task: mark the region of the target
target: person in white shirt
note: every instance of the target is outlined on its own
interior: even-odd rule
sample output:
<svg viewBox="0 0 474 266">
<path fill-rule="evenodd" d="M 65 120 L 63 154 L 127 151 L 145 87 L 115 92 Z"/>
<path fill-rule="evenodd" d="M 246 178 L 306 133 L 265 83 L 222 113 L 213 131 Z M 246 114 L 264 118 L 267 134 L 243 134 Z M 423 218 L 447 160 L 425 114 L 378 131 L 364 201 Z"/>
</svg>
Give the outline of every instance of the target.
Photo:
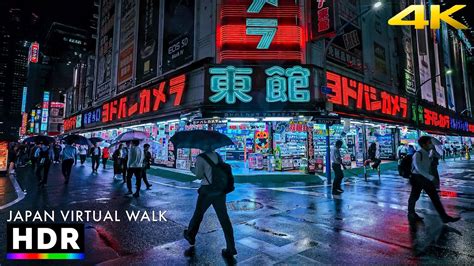
<svg viewBox="0 0 474 266">
<path fill-rule="evenodd" d="M 187 230 L 184 230 L 184 238 L 189 242 L 190 246 L 195 244 L 195 238 L 197 234 L 204 215 L 208 208 L 212 205 L 217 215 L 219 221 L 224 232 L 227 248 L 222 250 L 222 255 L 227 258 L 230 258 L 237 254 L 234 237 L 232 224 L 227 212 L 226 199 L 226 194 L 224 193 L 217 195 L 210 195 L 202 192 L 201 188 L 208 185 L 212 184 L 213 180 L 212 171 L 212 167 L 207 160 L 210 160 L 213 164 L 217 164 L 222 159 L 214 150 L 209 149 L 197 156 L 195 166 L 195 167 L 190 170 L 195 174 L 197 178 L 202 180 L 200 189 L 198 191 L 199 195 L 197 201 L 194 213 Z"/>
<path fill-rule="evenodd" d="M 418 143 L 421 148 L 413 156 L 412 171 L 412 175 L 410 179 L 412 188 L 408 202 L 408 217 L 410 221 L 420 221 L 424 219 L 416 214 L 415 209 L 416 203 L 420 196 L 422 189 L 426 192 L 430 198 L 434 206 L 441 217 L 443 223 L 456 222 L 461 218 L 459 217 L 452 217 L 447 214 L 442 204 L 433 181 L 435 177 L 430 172 L 432 161 L 430 157 L 430 150 L 434 148 L 430 136 L 423 136 L 419 138 Z"/>
<path fill-rule="evenodd" d="M 342 179 L 344 178 L 344 174 L 342 170 L 342 166 L 344 169 L 346 168 L 342 162 L 342 157 L 340 151 L 341 148 L 343 144 L 343 140 L 337 140 L 334 147 L 332 147 L 330 157 L 332 163 L 331 165 L 333 170 L 335 174 L 335 178 L 333 184 L 332 190 L 332 194 L 336 195 L 340 194 L 344 192 L 341 188 Z"/>
<path fill-rule="evenodd" d="M 140 141 L 138 140 L 133 140 L 130 148 L 128 152 L 127 169 L 127 185 L 128 191 L 127 195 L 134 194 L 132 195 L 137 198 L 139 195 L 141 185 L 141 181 L 143 168 L 144 154 L 143 150 L 139 147 Z M 133 194 L 131 180 L 133 175 L 135 175 L 136 181 L 136 192 Z"/>
</svg>

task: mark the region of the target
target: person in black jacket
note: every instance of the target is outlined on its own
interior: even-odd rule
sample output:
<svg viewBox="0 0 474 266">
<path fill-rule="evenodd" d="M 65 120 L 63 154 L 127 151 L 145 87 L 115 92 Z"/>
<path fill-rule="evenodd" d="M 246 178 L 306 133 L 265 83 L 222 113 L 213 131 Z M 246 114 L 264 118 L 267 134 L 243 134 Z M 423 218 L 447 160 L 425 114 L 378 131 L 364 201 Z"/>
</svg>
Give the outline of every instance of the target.
<svg viewBox="0 0 474 266">
<path fill-rule="evenodd" d="M 98 146 L 97 143 L 95 143 L 91 150 L 90 155 L 91 153 L 92 163 L 92 173 L 97 173 L 97 169 L 98 169 L 100 162 L 101 154 L 101 150 Z"/>
<path fill-rule="evenodd" d="M 120 179 L 120 176 L 122 172 L 121 169 L 122 163 L 121 152 L 123 145 L 124 144 L 120 144 L 116 150 L 114 151 L 112 155 L 114 172 L 114 179 Z"/>
<path fill-rule="evenodd" d="M 152 186 L 149 182 L 147 178 L 147 169 L 149 169 L 151 168 L 152 156 L 151 152 L 149 150 L 150 146 L 149 144 L 145 144 L 144 147 L 144 160 L 143 165 L 142 178 L 146 186 L 147 191 L 148 190 L 151 189 L 151 185 Z"/>
</svg>

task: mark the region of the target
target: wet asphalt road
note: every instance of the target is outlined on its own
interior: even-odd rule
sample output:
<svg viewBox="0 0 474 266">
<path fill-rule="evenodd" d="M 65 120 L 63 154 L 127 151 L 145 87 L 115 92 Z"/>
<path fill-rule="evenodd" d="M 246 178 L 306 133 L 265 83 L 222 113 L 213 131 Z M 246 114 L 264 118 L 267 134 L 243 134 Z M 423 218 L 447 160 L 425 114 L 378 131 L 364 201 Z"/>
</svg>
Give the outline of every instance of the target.
<svg viewBox="0 0 474 266">
<path fill-rule="evenodd" d="M 451 160 L 441 164 L 443 204 L 451 215 L 460 215 L 463 219 L 455 224 L 443 225 L 427 196 L 423 194 L 417 205 L 417 212 L 425 218 L 424 222 L 410 226 L 406 218 L 407 202 L 410 188 L 406 180 L 396 175 L 394 171 L 383 172 L 380 183 L 375 175 L 366 182 L 360 177 L 348 177 L 343 188 L 346 192 L 334 198 L 328 185 L 308 186 L 301 184 L 279 184 L 262 186 L 247 184 L 237 184 L 236 191 L 228 195 L 229 214 L 233 223 L 238 253 L 233 263 L 249 265 L 295 264 L 299 265 L 330 264 L 432 264 L 472 265 L 474 261 L 474 161 L 455 161 Z M 65 187 L 58 165 L 52 167 L 48 187 L 38 190 L 36 180 L 29 168 L 18 169 L 18 182 L 27 193 L 24 199 L 7 209 L 0 211 L 0 236 L 5 236 L 7 218 L 10 210 L 103 210 L 118 211 L 122 222 L 86 222 L 86 260 L 79 262 L 68 261 L 67 265 L 90 264 L 113 265 L 177 265 L 192 264 L 223 265 L 227 263 L 219 254 L 225 243 L 216 215 L 211 207 L 206 215 L 197 238 L 196 248 L 192 251 L 181 235 L 193 213 L 198 184 L 178 182 L 154 176 L 150 178 L 153 185 L 152 190 L 146 191 L 142 185 L 141 197 L 137 199 L 124 196 L 126 189 L 122 181 L 113 181 L 111 169 L 100 170 L 98 175 L 91 174 L 90 165 L 74 166 L 70 184 Z M 127 222 L 124 210 L 166 211 L 167 222 Z M 5 261 L 6 237 L 1 237 L 0 265 L 26 265 L 26 262 Z M 62 265 L 66 263 L 53 261 L 48 264 Z M 44 264 L 37 261 L 33 265 Z"/>
</svg>

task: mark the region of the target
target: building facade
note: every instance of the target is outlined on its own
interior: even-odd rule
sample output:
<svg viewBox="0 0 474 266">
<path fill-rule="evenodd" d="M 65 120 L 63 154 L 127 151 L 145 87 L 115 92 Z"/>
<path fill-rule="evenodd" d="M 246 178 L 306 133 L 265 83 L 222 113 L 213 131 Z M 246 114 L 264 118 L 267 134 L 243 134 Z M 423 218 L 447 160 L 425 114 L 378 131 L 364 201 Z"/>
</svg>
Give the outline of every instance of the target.
<svg viewBox="0 0 474 266">
<path fill-rule="evenodd" d="M 461 115 L 462 110 L 470 107 L 471 83 L 467 74 L 470 48 L 460 34 L 447 26 L 437 31 L 421 31 L 387 26 L 387 20 L 408 5 L 411 1 L 402 1 L 374 9 L 369 0 L 296 1 L 292 0 L 264 1 L 206 0 L 202 1 L 102 0 L 99 5 L 99 18 L 92 106 L 66 114 L 65 130 L 113 140 L 117 135 L 131 129 L 143 130 L 149 134 L 155 157 L 155 164 L 188 170 L 199 151 L 174 148 L 169 139 L 177 130 L 210 129 L 226 133 L 236 144 L 218 151 L 229 161 L 256 170 L 306 171 L 311 172 L 324 170 L 328 133 L 332 142 L 342 138 L 346 143 L 344 160 L 349 165 L 361 165 L 365 159 L 368 145 L 376 141 L 384 159 L 395 159 L 399 143 L 414 143 L 421 130 L 427 134 L 438 135 L 448 144 L 472 143 L 474 123 L 471 117 Z"/>
</svg>

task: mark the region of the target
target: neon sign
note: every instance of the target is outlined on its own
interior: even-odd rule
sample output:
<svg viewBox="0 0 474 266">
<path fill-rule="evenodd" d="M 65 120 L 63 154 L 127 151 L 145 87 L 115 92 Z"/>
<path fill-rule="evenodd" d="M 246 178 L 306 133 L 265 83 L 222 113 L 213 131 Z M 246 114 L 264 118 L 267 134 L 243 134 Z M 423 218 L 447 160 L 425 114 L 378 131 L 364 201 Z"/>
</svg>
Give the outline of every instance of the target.
<svg viewBox="0 0 474 266">
<path fill-rule="evenodd" d="M 245 0 L 241 1 L 233 0 L 223 0 L 220 6 L 216 36 L 216 42 L 218 53 L 218 62 L 238 60 L 243 60 L 256 61 L 260 60 L 275 61 L 290 61 L 303 62 L 306 39 L 305 31 L 302 22 L 303 13 L 299 5 L 299 1 L 291 0 Z"/>
<path fill-rule="evenodd" d="M 64 131 L 66 132 L 72 130 L 76 128 L 76 119 L 77 117 L 75 116 L 71 116 L 73 117 L 70 117 L 64 120 Z"/>
<path fill-rule="evenodd" d="M 95 124 L 101 122 L 102 114 L 102 109 L 100 108 L 96 108 L 96 109 L 84 113 L 83 116 L 83 122 L 84 126 L 87 126 Z"/>
<path fill-rule="evenodd" d="M 40 131 L 43 132 L 47 131 L 48 127 L 49 109 L 50 94 L 49 91 L 44 91 L 43 98 L 42 110 L 41 115 L 41 124 Z"/>
<path fill-rule="evenodd" d="M 368 112 L 372 114 L 376 113 L 380 113 L 387 116 L 403 118 L 408 118 L 408 102 L 407 98 L 392 94 L 388 92 L 377 89 L 362 82 L 348 78 L 328 71 L 327 76 L 328 87 L 331 88 L 334 94 L 329 96 L 329 101 L 335 104 L 354 110 L 358 110 Z"/>
<path fill-rule="evenodd" d="M 335 35 L 335 13 L 334 0 L 323 0 L 325 1 L 317 0 L 311 0 L 312 29 L 312 33 L 311 40 L 317 40 L 325 37 L 329 37 Z"/>
<path fill-rule="evenodd" d="M 170 103 L 174 107 L 180 106 L 182 102 L 186 83 L 186 75 L 182 74 L 169 80 L 164 80 L 160 82 L 155 86 L 144 88 L 130 93 L 108 102 L 102 105 L 101 114 L 101 119 L 102 123 L 107 123 L 112 121 L 125 119 L 140 115 L 156 112 L 163 109 L 164 105 L 168 103 L 169 97 L 174 96 L 174 100 Z M 84 123 L 86 118 L 84 117 Z"/>
<path fill-rule="evenodd" d="M 21 112 L 23 113 L 26 112 L 26 108 L 27 94 L 27 89 L 28 91 L 27 87 L 23 87 L 22 96 Z"/>
<path fill-rule="evenodd" d="M 265 74 L 264 86 L 265 92 L 265 101 L 268 103 L 283 103 L 287 102 L 296 103 L 307 103 L 311 101 L 310 78 L 310 69 L 300 66 L 296 66 L 285 68 L 278 66 L 263 68 L 257 68 L 261 74 Z M 254 68 L 248 67 L 224 66 L 209 67 L 210 85 L 210 90 L 213 94 L 209 97 L 209 101 L 213 103 L 218 103 L 224 100 L 226 104 L 234 104 L 238 102 L 245 103 L 249 103 L 255 98 L 251 94 L 253 91 L 253 78 L 261 80 L 262 75 L 256 76 L 251 75 L 255 73 Z M 256 91 L 263 89 L 259 86 Z"/>
<path fill-rule="evenodd" d="M 465 120 L 460 119 L 451 117 L 448 115 L 442 114 L 424 107 L 419 104 L 417 109 L 415 104 L 412 108 L 413 114 L 412 118 L 415 123 L 417 122 L 422 125 L 435 127 L 443 129 L 451 129 L 457 131 L 474 133 L 474 125 Z M 418 114 L 418 122 L 416 117 Z"/>
<path fill-rule="evenodd" d="M 34 42 L 30 45 L 29 58 L 29 62 L 33 63 L 37 63 L 38 62 L 39 54 L 39 43 L 35 42 Z"/>
</svg>

